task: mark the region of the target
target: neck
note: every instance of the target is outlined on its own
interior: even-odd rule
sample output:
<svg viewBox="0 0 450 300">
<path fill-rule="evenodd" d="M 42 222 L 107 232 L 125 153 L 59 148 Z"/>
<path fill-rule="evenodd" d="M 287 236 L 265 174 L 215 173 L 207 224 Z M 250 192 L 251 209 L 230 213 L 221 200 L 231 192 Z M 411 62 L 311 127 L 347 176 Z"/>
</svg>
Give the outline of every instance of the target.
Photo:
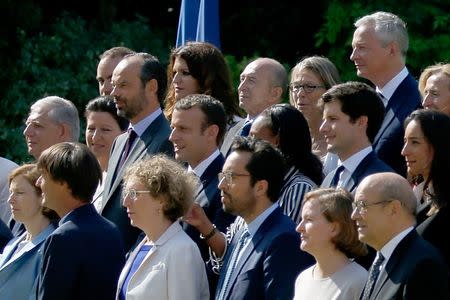
<svg viewBox="0 0 450 300">
<path fill-rule="evenodd" d="M 205 151 L 201 157 L 198 157 L 195 161 L 193 160 L 188 162 L 189 166 L 193 169 L 195 168 L 201 163 L 209 157 L 217 148 L 217 146 L 215 145 L 205 145 L 206 150 Z"/>
<path fill-rule="evenodd" d="M 49 219 L 44 216 L 40 211 L 34 218 L 28 221 L 24 222 L 23 223 L 25 227 L 27 232 L 30 234 L 31 238 L 32 239 L 38 235 L 41 232 L 49 225 L 50 221 Z"/>
<path fill-rule="evenodd" d="M 273 204 L 270 200 L 270 199 L 267 198 L 263 201 L 255 199 L 256 202 L 255 207 L 253 207 L 252 211 L 242 213 L 241 216 L 247 224 L 249 224 L 260 215 Z"/>
<path fill-rule="evenodd" d="M 108 164 L 108 157 L 100 157 L 102 158 L 98 158 L 98 161 L 101 168 L 102 172 L 105 172 L 107 170 Z"/>
<path fill-rule="evenodd" d="M 396 62 L 398 63 L 393 63 L 390 68 L 386 70 L 383 73 L 379 74 L 372 79 L 370 79 L 377 87 L 381 89 L 382 88 L 399 73 L 401 72 L 401 71 L 405 66 L 406 65 L 402 62 Z"/>
<path fill-rule="evenodd" d="M 146 236 L 149 241 L 156 242 L 173 223 L 173 222 L 163 217 L 155 226 L 156 222 L 152 222 L 153 224 L 142 229 L 146 235 Z"/>
<path fill-rule="evenodd" d="M 314 278 L 325 278 L 329 277 L 333 274 L 340 270 L 351 262 L 345 254 L 338 250 L 334 248 L 333 250 L 327 251 L 318 255 L 314 255 L 317 262 L 315 266 L 314 273 Z"/>
<path fill-rule="evenodd" d="M 57 209 L 54 209 L 57 213 L 60 218 L 62 218 L 69 213 L 74 210 L 85 205 L 90 204 L 87 202 L 82 202 L 74 198 L 71 199 L 73 200 L 69 203 L 65 203 L 66 205 Z"/>
<path fill-rule="evenodd" d="M 341 151 L 341 153 L 337 153 L 337 156 L 338 154 L 340 160 L 343 161 L 347 160 L 348 158 L 362 150 L 370 146 L 371 146 L 371 144 L 368 140 L 357 142 L 357 139 L 355 139 L 355 144 L 351 146 L 352 147 L 347 150 L 349 151 Z"/>
</svg>

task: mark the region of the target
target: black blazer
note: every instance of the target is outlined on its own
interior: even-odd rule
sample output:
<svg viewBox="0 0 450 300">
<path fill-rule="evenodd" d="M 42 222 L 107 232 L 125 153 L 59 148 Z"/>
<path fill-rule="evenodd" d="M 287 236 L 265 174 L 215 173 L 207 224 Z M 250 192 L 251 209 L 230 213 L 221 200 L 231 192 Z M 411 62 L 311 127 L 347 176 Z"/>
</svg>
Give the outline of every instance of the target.
<svg viewBox="0 0 450 300">
<path fill-rule="evenodd" d="M 125 255 L 119 231 L 113 224 L 99 215 L 92 204 L 87 204 L 76 209 L 63 218 L 60 225 L 47 239 L 44 245 L 42 265 L 38 278 L 37 299 L 114 299 L 118 280 L 121 270 L 125 262 Z"/>
<path fill-rule="evenodd" d="M 128 217 L 125 209 L 122 204 L 122 180 L 125 169 L 135 162 L 141 159 L 146 155 L 156 154 L 161 152 L 173 157 L 173 145 L 168 139 L 171 131 L 169 124 L 162 113 L 157 117 L 145 131 L 141 137 L 138 137 L 134 147 L 131 151 L 121 170 L 118 170 L 117 175 L 114 177 L 123 151 L 127 140 L 127 132 L 117 137 L 113 144 L 108 166 L 108 171 L 105 182 L 102 201 L 105 203 L 101 214 L 106 218 L 115 224 L 121 233 L 124 243 L 125 250 L 127 253 L 136 242 L 137 238 L 141 231 L 137 228 L 132 226 Z"/>
<path fill-rule="evenodd" d="M 417 82 L 410 73 L 397 88 L 390 99 L 386 108 L 386 114 L 380 129 L 375 138 L 373 144 L 374 150 L 378 156 L 378 157 L 395 170 L 395 172 L 403 176 L 406 176 L 406 163 L 404 157 L 401 156 L 401 150 L 403 146 L 404 130 L 403 124 L 405 119 L 413 111 L 421 107 L 421 97 L 418 88 Z"/>
<path fill-rule="evenodd" d="M 415 230 L 410 231 L 397 246 L 387 262 L 385 268 L 380 274 L 370 298 L 371 300 L 404 299 L 450 299 L 449 283 L 447 277 L 448 270 L 442 258 L 436 249 L 417 234 Z"/>
</svg>

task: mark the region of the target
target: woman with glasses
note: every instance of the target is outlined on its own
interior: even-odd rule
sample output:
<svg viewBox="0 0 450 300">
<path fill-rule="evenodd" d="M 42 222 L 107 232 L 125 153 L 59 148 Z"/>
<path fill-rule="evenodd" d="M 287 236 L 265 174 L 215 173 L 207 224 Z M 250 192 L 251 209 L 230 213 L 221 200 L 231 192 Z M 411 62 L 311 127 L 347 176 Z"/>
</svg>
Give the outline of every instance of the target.
<svg viewBox="0 0 450 300">
<path fill-rule="evenodd" d="M 30 295 L 35 295 L 36 281 L 39 271 L 44 243 L 48 236 L 55 230 L 58 217 L 55 211 L 42 206 L 42 190 L 35 184 L 40 175 L 40 173 L 34 164 L 25 164 L 13 170 L 9 176 L 9 188 L 10 194 L 8 200 L 11 210 L 13 219 L 17 222 L 24 224 L 25 232 L 19 236 L 12 239 L 6 246 L 3 252 L 0 256 L 0 299 L 30 299 Z"/>
<path fill-rule="evenodd" d="M 368 274 L 364 268 L 352 259 L 367 254 L 367 249 L 363 243 L 359 241 L 355 222 L 351 219 L 353 198 L 350 193 L 342 189 L 318 189 L 306 194 L 302 209 L 302 220 L 297 227 L 301 240 L 300 248 L 314 256 L 316 263 L 298 275 L 295 285 L 295 294 L 294 299 L 358 299 L 364 287 Z"/>
<path fill-rule="evenodd" d="M 132 225 L 141 229 L 145 234 L 144 239 L 131 253 L 120 275 L 116 299 L 190 299 L 195 300 L 209 299 L 209 290 L 205 266 L 197 246 L 183 230 L 178 220 L 188 210 L 192 203 L 195 181 L 192 175 L 187 173 L 181 165 L 163 155 L 157 155 L 138 162 L 127 169 L 124 178 L 124 195 L 123 204 L 126 209 Z"/>
<path fill-rule="evenodd" d="M 450 185 L 448 179 L 448 172 L 450 169 L 450 141 L 449 137 L 450 129 L 450 117 L 443 113 L 435 110 L 429 110 L 421 109 L 413 112 L 405 121 L 405 125 L 404 146 L 402 150 L 402 154 L 405 158 L 407 165 L 408 174 L 414 185 L 414 191 L 418 199 L 417 220 L 417 230 L 423 237 L 440 250 L 449 267 L 450 265 L 450 248 L 444 237 L 450 227 L 449 201 L 450 197 Z"/>
</svg>

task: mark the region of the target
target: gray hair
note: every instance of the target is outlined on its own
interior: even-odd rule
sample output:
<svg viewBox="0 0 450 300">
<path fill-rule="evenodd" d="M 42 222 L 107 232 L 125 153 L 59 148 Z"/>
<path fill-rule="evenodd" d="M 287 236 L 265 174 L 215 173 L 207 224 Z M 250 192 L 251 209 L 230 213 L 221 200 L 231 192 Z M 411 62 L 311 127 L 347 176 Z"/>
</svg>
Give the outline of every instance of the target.
<svg viewBox="0 0 450 300">
<path fill-rule="evenodd" d="M 409 46 L 409 42 L 408 35 L 405 22 L 397 16 L 391 13 L 385 12 L 376 12 L 372 14 L 364 16 L 357 20 L 354 24 L 356 28 L 366 25 L 373 26 L 376 33 L 378 37 L 382 42 L 384 46 L 394 41 L 399 45 L 403 58 L 406 58 L 407 51 Z"/>
<path fill-rule="evenodd" d="M 50 119 L 54 122 L 58 124 L 67 124 L 70 130 L 71 137 L 71 141 L 78 142 L 80 133 L 80 128 L 78 111 L 74 104 L 70 101 L 60 97 L 56 96 L 49 96 L 44 98 L 40 99 L 33 104 L 30 109 L 30 114 L 34 110 L 40 107 L 44 106 L 49 108 L 48 115 Z"/>
</svg>

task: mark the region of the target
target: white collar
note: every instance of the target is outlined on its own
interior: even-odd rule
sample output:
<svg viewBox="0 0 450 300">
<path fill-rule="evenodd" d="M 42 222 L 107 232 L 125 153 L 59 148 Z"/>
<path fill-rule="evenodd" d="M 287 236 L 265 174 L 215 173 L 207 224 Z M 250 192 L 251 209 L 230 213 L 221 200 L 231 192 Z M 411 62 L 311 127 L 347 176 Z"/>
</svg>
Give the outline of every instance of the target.
<svg viewBox="0 0 450 300">
<path fill-rule="evenodd" d="M 388 102 L 396 90 L 403 80 L 407 77 L 409 73 L 405 65 L 401 71 L 386 84 L 382 87 L 376 87 L 376 91 L 382 94 L 385 99 L 383 99 L 383 103 L 384 103 L 386 108 Z"/>
<path fill-rule="evenodd" d="M 411 226 L 399 233 L 383 246 L 380 251 L 385 259 L 383 265 L 385 265 L 394 251 L 398 245 L 404 238 L 407 234 L 413 230 L 414 228 L 415 227 Z"/>
<path fill-rule="evenodd" d="M 200 163 L 199 163 L 193 170 L 191 166 L 188 167 L 188 171 L 192 171 L 193 172 L 200 178 L 212 162 L 220 155 L 220 151 L 216 148 L 214 152 L 207 158 Z"/>
<path fill-rule="evenodd" d="M 343 165 L 344 165 L 345 169 L 349 171 L 351 173 L 353 173 L 361 162 L 369 153 L 373 151 L 372 146 L 369 146 L 359 151 L 348 158 L 344 161 L 342 163 L 339 159 L 338 164 L 338 166 Z"/>
</svg>

